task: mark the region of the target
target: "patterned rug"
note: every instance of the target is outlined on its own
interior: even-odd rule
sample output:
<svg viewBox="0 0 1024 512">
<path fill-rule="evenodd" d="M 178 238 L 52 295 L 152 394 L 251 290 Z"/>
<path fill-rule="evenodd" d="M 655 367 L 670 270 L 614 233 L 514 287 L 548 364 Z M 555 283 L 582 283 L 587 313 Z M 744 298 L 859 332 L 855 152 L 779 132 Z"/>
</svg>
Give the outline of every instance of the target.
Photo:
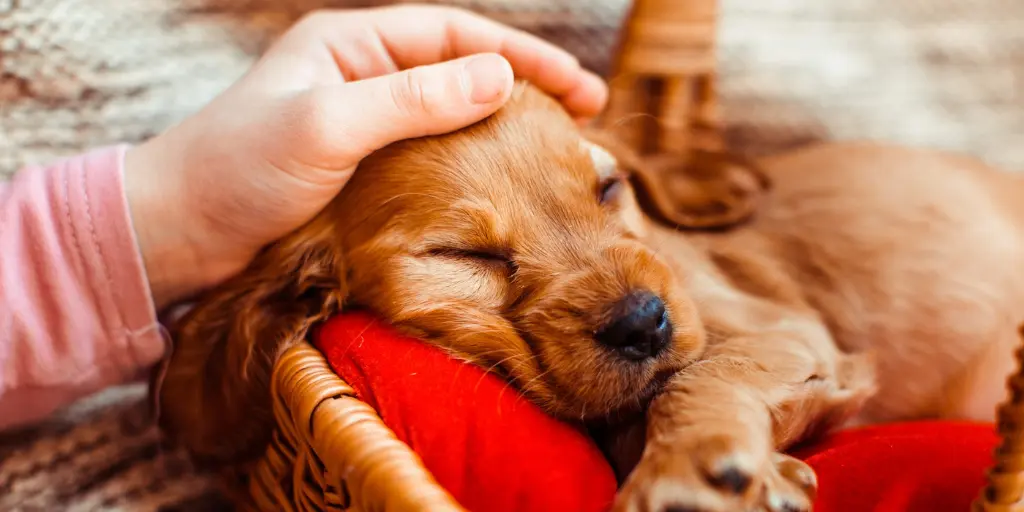
<svg viewBox="0 0 1024 512">
<path fill-rule="evenodd" d="M 25 430 L 0 434 L 0 510 L 33 512 L 122 510 L 139 511 L 178 511 L 185 512 L 228 509 L 228 503 L 221 498 L 211 478 L 194 470 L 182 454 L 162 451 L 143 401 L 145 390 L 140 384 L 112 389 L 83 401 L 44 424 Z"/>
<path fill-rule="evenodd" d="M 821 139 L 872 139 L 965 151 L 1011 170 L 1024 170 L 1024 4 L 1019 0 L 860 0 L 848 2 L 813 0 L 722 0 L 721 54 L 723 113 L 732 143 L 751 154 L 766 153 Z M 147 139 L 203 105 L 243 73 L 270 40 L 304 12 L 317 7 L 383 4 L 387 1 L 257 0 L 0 0 L 0 179 L 27 163 L 43 162 L 102 144 Z M 34 428 L 0 435 L 0 511 L 202 511 L 228 508 L 209 478 L 195 472 L 180 454 L 162 452 L 142 406 L 143 387 L 136 385 L 107 391 Z M 604 72 L 616 31 L 630 0 L 448 0 L 543 36 L 575 52 L 589 68 Z"/>
</svg>

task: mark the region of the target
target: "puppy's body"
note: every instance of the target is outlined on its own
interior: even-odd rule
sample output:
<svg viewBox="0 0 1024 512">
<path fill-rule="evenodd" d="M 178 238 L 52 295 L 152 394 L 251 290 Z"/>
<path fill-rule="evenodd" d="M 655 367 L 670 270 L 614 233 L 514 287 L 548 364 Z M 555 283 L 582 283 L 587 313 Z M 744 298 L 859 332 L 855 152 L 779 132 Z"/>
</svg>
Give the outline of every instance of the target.
<svg viewBox="0 0 1024 512">
<path fill-rule="evenodd" d="M 756 438 L 766 439 L 763 403 L 768 408 L 773 447 L 784 447 L 822 428 L 850 422 L 863 423 L 940 417 L 992 420 L 1006 392 L 1005 383 L 1015 364 L 1012 356 L 1024 310 L 1024 178 L 995 171 L 974 161 L 937 152 L 867 144 L 829 144 L 767 158 L 761 164 L 773 183 L 772 192 L 749 223 L 718 234 L 683 233 L 651 222 L 644 239 L 670 261 L 696 305 L 710 340 L 702 362 L 682 370 L 650 410 L 646 432 L 627 428 L 611 441 L 613 459 L 629 471 L 639 462 L 620 497 L 620 510 L 640 510 L 679 502 L 703 510 L 731 510 L 739 508 L 727 495 L 747 493 L 744 477 L 732 490 L 713 475 L 723 467 L 749 468 L 765 464 L 750 454 L 759 453 Z M 776 460 L 776 469 L 763 470 L 761 479 L 777 499 L 801 509 L 809 506 L 792 484 L 801 478 L 780 468 L 793 461 Z M 689 481 L 677 493 L 655 490 L 666 481 Z M 648 447 L 640 458 L 640 431 Z M 698 459 L 679 466 L 678 458 Z"/>
<path fill-rule="evenodd" d="M 756 263 L 731 270 L 736 264 L 720 265 L 739 286 L 765 278 L 753 269 L 759 260 L 793 281 L 805 303 L 815 309 L 843 352 L 875 352 L 879 389 L 861 415 L 866 422 L 944 416 L 992 420 L 997 402 L 1004 398 L 1005 378 L 1013 371 L 1013 348 L 1018 342 L 1016 328 L 1024 319 L 1024 178 L 997 172 L 968 159 L 936 152 L 865 144 L 835 144 L 802 150 L 767 159 L 763 163 L 773 181 L 773 191 L 751 226 L 717 237 L 702 237 L 711 256 L 725 252 Z M 663 237 L 679 236 L 661 231 Z"/>
<path fill-rule="evenodd" d="M 669 196 L 632 156 L 593 137 L 619 159 L 586 140 L 555 101 L 525 87 L 496 116 L 456 134 L 396 143 L 368 158 L 336 201 L 304 228 L 264 251 L 246 272 L 205 297 L 175 328 L 176 346 L 161 392 L 163 427 L 197 456 L 220 463 L 258 454 L 270 435 L 268 376 L 279 352 L 343 306 L 369 308 L 402 330 L 503 375 L 548 412 L 570 420 L 606 425 L 608 453 L 626 478 L 616 510 L 800 510 L 809 506 L 814 474 L 777 451 L 818 431 L 853 420 L 874 421 L 935 416 L 991 418 L 1010 368 L 1018 305 L 1024 310 L 1024 209 L 1022 180 L 949 155 L 867 145 L 833 145 L 798 151 L 761 162 L 774 186 L 759 202 L 732 201 L 758 181 L 726 169 L 721 180 L 684 180 Z M 735 221 L 753 203 L 759 206 L 752 220 L 715 233 L 673 230 L 655 216 L 698 226 Z M 656 206 L 643 210 L 621 174 L 639 176 Z M 725 193 L 738 208 L 721 210 L 714 199 Z"/>
</svg>

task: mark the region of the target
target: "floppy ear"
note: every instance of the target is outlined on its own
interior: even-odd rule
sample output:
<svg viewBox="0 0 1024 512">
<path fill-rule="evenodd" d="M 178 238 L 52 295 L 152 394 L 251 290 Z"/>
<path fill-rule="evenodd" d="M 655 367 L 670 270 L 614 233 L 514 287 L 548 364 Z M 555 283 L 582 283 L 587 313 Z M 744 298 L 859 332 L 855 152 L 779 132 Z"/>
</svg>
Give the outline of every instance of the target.
<svg viewBox="0 0 1024 512">
<path fill-rule="evenodd" d="M 270 390 L 270 379 L 274 364 L 284 350 L 304 339 L 309 329 L 341 308 L 346 295 L 345 271 L 340 260 L 341 254 L 330 223 L 318 219 L 292 235 L 266 248 L 245 271 L 207 294 L 171 328 L 173 351 L 161 380 L 154 381 L 151 390 L 157 402 L 160 426 L 171 442 L 184 446 L 199 464 L 235 463 L 259 455 L 270 440 L 273 424 Z"/>
<path fill-rule="evenodd" d="M 747 220 L 754 214 L 770 186 L 767 176 L 755 163 L 732 154 L 695 150 L 685 156 L 668 154 L 641 156 L 608 133 L 596 131 L 584 134 L 589 140 L 606 148 L 617 159 L 622 170 L 628 172 L 636 190 L 638 202 L 649 216 L 678 228 L 693 229 L 720 229 L 732 226 Z"/>
</svg>

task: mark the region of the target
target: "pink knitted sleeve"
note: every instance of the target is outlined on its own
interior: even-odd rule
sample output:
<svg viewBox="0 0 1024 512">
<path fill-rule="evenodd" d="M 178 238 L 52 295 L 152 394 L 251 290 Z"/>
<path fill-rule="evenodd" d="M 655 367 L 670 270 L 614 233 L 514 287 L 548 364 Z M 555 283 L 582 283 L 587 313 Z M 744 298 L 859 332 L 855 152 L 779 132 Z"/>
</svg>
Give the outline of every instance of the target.
<svg viewBox="0 0 1024 512">
<path fill-rule="evenodd" d="M 165 348 L 123 190 L 124 146 L 102 149 L 45 167 L 30 167 L 19 171 L 9 183 L 0 183 L 0 429 L 42 418 L 74 400 L 107 386 L 129 381 L 160 359 Z"/>
</svg>

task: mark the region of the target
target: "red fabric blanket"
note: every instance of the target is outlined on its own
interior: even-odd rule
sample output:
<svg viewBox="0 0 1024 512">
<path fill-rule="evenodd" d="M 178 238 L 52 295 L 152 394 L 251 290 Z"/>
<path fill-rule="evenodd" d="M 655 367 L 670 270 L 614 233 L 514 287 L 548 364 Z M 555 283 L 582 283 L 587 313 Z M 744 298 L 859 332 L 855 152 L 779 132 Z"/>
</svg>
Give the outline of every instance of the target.
<svg viewBox="0 0 1024 512">
<path fill-rule="evenodd" d="M 549 417 L 498 378 L 451 357 L 436 348 L 402 336 L 363 313 L 347 313 L 326 323 L 315 335 L 315 344 L 324 352 L 334 370 L 354 388 L 362 399 L 374 407 L 396 435 L 414 449 L 437 479 L 466 509 L 496 512 L 606 511 L 616 490 L 615 478 L 599 450 L 581 430 Z M 967 510 L 980 489 L 997 439 L 992 425 L 942 422 L 879 426 L 841 432 L 797 453 L 818 472 L 820 491 L 814 510 L 818 512 L 934 512 Z"/>
</svg>

